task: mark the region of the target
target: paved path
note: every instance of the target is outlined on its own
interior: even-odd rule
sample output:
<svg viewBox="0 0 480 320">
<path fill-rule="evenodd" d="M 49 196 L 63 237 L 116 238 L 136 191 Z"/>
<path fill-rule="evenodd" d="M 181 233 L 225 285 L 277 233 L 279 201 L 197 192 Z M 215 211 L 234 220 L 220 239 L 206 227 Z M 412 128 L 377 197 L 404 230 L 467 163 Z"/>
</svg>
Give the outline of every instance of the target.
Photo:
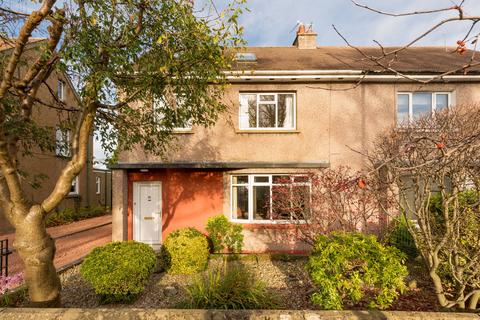
<svg viewBox="0 0 480 320">
<path fill-rule="evenodd" d="M 107 215 L 76 222 L 62 226 L 47 228 L 50 235 L 55 239 L 56 247 L 57 248 L 54 262 L 57 269 L 62 267 L 86 255 L 94 248 L 105 244 L 111 241 L 111 215 Z M 18 255 L 15 251 L 9 258 L 9 274 L 11 275 L 23 270 L 23 263 Z M 0 235 L 0 239 L 8 238 L 10 247 L 14 238 L 14 234 Z"/>
</svg>

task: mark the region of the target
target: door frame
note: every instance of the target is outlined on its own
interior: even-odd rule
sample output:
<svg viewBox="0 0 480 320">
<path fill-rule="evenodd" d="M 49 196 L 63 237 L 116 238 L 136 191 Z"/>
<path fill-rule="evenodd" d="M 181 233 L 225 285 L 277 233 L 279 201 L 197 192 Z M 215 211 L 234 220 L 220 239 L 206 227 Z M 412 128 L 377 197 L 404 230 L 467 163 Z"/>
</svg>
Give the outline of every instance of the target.
<svg viewBox="0 0 480 320">
<path fill-rule="evenodd" d="M 139 186 L 144 185 L 159 185 L 159 190 L 160 212 L 161 212 L 160 217 L 158 222 L 159 224 L 159 241 L 157 242 L 149 241 L 151 242 L 143 242 L 153 246 L 162 244 L 163 222 L 163 201 L 162 194 L 163 190 L 162 181 L 158 180 L 152 181 L 133 181 L 133 192 L 132 215 L 133 219 L 132 224 L 132 237 L 134 241 L 141 241 L 137 238 L 140 233 L 140 228 L 139 213 L 137 203 L 139 203 Z"/>
</svg>

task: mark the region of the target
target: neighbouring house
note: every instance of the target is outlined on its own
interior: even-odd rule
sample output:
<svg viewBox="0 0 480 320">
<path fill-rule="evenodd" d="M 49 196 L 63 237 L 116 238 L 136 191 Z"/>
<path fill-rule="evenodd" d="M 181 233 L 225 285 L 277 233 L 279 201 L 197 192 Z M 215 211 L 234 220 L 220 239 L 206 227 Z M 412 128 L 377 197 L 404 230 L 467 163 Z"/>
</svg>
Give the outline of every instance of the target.
<svg viewBox="0 0 480 320">
<path fill-rule="evenodd" d="M 179 143 L 163 160 L 140 149 L 122 153 L 117 164 L 113 165 L 113 240 L 135 239 L 158 247 L 169 232 L 179 228 L 191 226 L 203 230 L 208 217 L 224 213 L 231 221 L 244 225 L 245 252 L 301 252 L 307 249 L 295 236 L 296 229 L 288 215 L 274 217 L 268 204 L 268 199 L 281 179 L 288 178 L 300 187 L 308 187 L 308 182 L 301 178 L 306 172 L 344 165 L 361 170 L 366 160 L 354 150 L 367 150 L 377 135 L 388 128 L 411 121 L 419 115 L 455 105 L 473 103 L 480 100 L 480 68 L 473 68 L 465 75 L 460 68 L 468 62 L 469 57 L 454 53 L 455 49 L 440 47 L 413 47 L 400 52 L 392 67 L 413 78 L 426 79 L 459 68 L 458 72 L 446 75 L 428 84 L 421 84 L 380 68 L 350 47 L 317 46 L 317 34 L 310 30 L 300 30 L 291 47 L 248 47 L 238 51 L 234 69 L 227 72 L 231 85 L 225 94 L 224 100 L 231 102 L 231 108 L 212 128 L 192 127 L 179 128 L 176 133 Z M 378 48 L 363 47 L 367 54 L 380 53 Z"/>
<path fill-rule="evenodd" d="M 93 174 L 95 181 L 95 198 L 94 202 L 99 206 L 105 207 L 105 210 L 110 210 L 112 204 L 111 199 L 112 201 L 112 174 L 111 170 L 95 168 L 93 170 Z"/>
<path fill-rule="evenodd" d="M 20 170 L 29 174 L 22 178 L 23 189 L 28 200 L 35 202 L 41 201 L 52 191 L 61 171 L 70 157 L 70 131 L 64 127 L 65 120 L 69 117 L 75 117 L 76 111 L 66 111 L 66 109 L 76 110 L 81 101 L 69 77 L 64 72 L 53 71 L 47 82 L 42 84 L 38 93 L 38 98 L 47 104 L 38 103 L 34 107 L 32 116 L 37 123 L 50 129 L 52 142 L 56 143 L 54 150 L 41 150 L 36 147 L 30 150 L 30 154 L 23 155 L 23 151 L 19 153 Z M 76 209 L 82 207 L 104 205 L 105 201 L 96 194 L 96 177 L 93 170 L 93 139 L 91 137 L 88 148 L 88 158 L 86 166 L 74 180 L 69 194 L 58 207 L 57 210 L 68 208 Z M 24 73 L 31 62 L 35 60 L 40 52 L 38 48 L 43 45 L 46 40 L 32 38 L 28 45 L 21 65 L 16 71 L 19 77 Z M 5 216 L 0 208 L 0 234 L 13 231 Z M 11 46 L 5 43 L 0 46 L 0 55 L 7 56 L 10 52 Z M 101 193 L 102 197 L 106 193 Z M 48 103 L 51 107 L 46 106 Z"/>
</svg>

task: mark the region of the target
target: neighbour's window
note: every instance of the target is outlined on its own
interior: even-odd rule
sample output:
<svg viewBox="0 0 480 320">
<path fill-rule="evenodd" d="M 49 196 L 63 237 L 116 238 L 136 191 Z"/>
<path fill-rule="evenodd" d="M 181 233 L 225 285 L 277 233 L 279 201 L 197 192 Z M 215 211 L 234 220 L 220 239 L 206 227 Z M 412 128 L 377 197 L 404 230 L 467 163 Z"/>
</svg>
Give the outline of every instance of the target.
<svg viewBox="0 0 480 320">
<path fill-rule="evenodd" d="M 165 111 L 162 111 L 168 106 L 163 97 L 161 98 L 155 98 L 153 102 L 153 107 L 156 119 L 157 122 L 161 124 L 165 121 L 169 121 L 173 122 L 173 131 L 181 132 L 184 131 L 192 131 L 192 123 L 187 119 L 182 119 L 181 112 L 182 103 L 181 99 L 174 98 L 170 104 L 179 110 L 178 111 L 167 117 Z"/>
<path fill-rule="evenodd" d="M 56 128 L 56 142 L 55 147 L 56 145 L 55 151 L 57 156 L 68 157 L 70 156 L 70 130 L 60 128 Z"/>
<path fill-rule="evenodd" d="M 101 193 L 101 179 L 100 177 L 96 177 L 96 193 L 97 195 Z"/>
<path fill-rule="evenodd" d="M 409 124 L 424 115 L 439 111 L 450 106 L 452 104 L 451 99 L 451 92 L 399 92 L 397 95 L 397 125 L 404 125 Z"/>
<path fill-rule="evenodd" d="M 65 97 L 65 84 L 62 80 L 58 80 L 57 85 L 57 97 L 60 101 L 64 101 Z"/>
<path fill-rule="evenodd" d="M 275 204 L 275 193 L 284 195 L 289 193 L 284 190 L 288 187 L 290 191 L 294 188 L 297 195 L 301 189 L 301 193 L 305 195 L 305 201 L 309 201 L 311 190 L 311 185 L 308 177 L 300 175 L 271 175 L 259 174 L 257 175 L 236 175 L 231 177 L 231 219 L 240 222 L 281 222 L 292 221 L 295 217 L 292 216 L 292 212 L 283 208 L 278 208 Z"/>
<path fill-rule="evenodd" d="M 77 175 L 72 181 L 71 188 L 69 194 L 72 195 L 78 195 L 79 193 L 79 179 Z"/>
<path fill-rule="evenodd" d="M 295 129 L 296 108 L 295 93 L 240 93 L 239 128 L 243 130 L 255 129 L 256 130 L 290 130 Z"/>
</svg>

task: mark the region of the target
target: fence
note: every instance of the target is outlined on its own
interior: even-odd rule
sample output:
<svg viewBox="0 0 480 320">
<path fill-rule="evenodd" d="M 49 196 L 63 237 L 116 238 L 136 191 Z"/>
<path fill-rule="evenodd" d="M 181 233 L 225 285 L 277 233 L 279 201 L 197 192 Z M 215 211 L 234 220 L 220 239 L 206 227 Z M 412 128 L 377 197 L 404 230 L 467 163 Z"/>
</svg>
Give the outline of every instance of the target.
<svg viewBox="0 0 480 320">
<path fill-rule="evenodd" d="M 8 246 L 8 239 L 4 239 L 6 240 L 0 240 L 0 276 L 8 276 L 8 256 L 12 253 Z"/>
</svg>

